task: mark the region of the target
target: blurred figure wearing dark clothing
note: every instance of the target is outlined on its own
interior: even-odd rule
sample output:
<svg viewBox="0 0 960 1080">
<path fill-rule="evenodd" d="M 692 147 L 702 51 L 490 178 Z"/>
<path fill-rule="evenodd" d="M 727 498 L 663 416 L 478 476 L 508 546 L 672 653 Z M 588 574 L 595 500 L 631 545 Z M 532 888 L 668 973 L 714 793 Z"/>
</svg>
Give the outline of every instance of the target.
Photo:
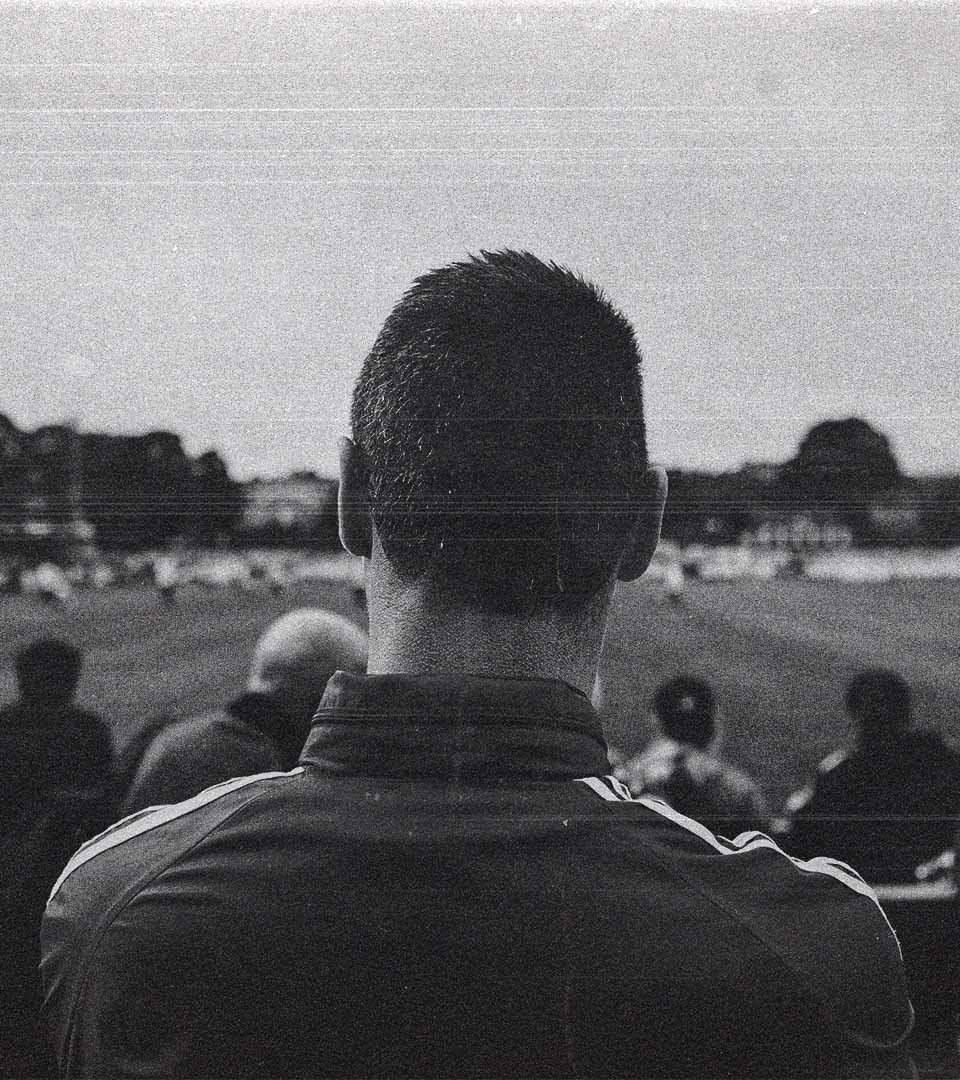
<svg viewBox="0 0 960 1080">
<path fill-rule="evenodd" d="M 788 800 L 792 828 L 786 845 L 794 855 L 826 855 L 847 862 L 871 882 L 914 882 L 916 868 L 952 846 L 960 807 L 960 755 L 950 749 L 936 733 L 912 729 L 910 686 L 897 674 L 883 669 L 871 669 L 858 674 L 849 684 L 845 696 L 845 708 L 857 727 L 854 748 L 835 751 L 820 763 L 815 779 Z"/>
<path fill-rule="evenodd" d="M 14 660 L 20 699 L 0 709 L 0 766 L 6 791 L 29 793 L 57 791 L 59 796 L 72 798 L 80 819 L 99 818 L 96 823 L 109 824 L 110 813 L 105 803 L 110 797 L 113 763 L 113 749 L 109 728 L 99 716 L 76 706 L 73 701 L 82 668 L 81 650 L 65 642 L 45 637 L 22 649 Z"/>
<path fill-rule="evenodd" d="M 48 893 L 62 868 L 79 845 L 108 824 L 113 817 L 112 746 L 108 728 L 99 717 L 72 703 L 81 673 L 81 651 L 63 641 L 45 637 L 22 649 L 14 658 L 19 700 L 0 709 L 0 944 L 4 966 L 0 992 L 0 1076 L 22 1076 L 52 1074 L 45 1045 L 36 1035 L 36 1018 L 40 1005 L 39 962 L 39 921 Z"/>
<path fill-rule="evenodd" d="M 613 774 L 628 786 L 634 796 L 654 796 L 662 799 L 679 812 L 702 822 L 723 835 L 733 837 L 744 831 L 768 829 L 766 804 L 758 786 L 750 777 L 720 757 L 716 749 L 719 736 L 714 695 L 709 685 L 701 679 L 681 674 L 663 683 L 654 694 L 653 709 L 660 732 L 641 753 L 616 765 Z"/>
<path fill-rule="evenodd" d="M 255 648 L 245 691 L 222 708 L 162 726 L 145 748 L 125 794 L 121 808 L 124 816 L 150 806 L 179 802 L 231 778 L 294 768 L 310 727 L 311 718 L 329 678 L 338 668 L 359 673 L 366 667 L 366 636 L 354 623 L 341 616 L 320 609 L 304 608 L 288 612 L 269 625 Z"/>
</svg>

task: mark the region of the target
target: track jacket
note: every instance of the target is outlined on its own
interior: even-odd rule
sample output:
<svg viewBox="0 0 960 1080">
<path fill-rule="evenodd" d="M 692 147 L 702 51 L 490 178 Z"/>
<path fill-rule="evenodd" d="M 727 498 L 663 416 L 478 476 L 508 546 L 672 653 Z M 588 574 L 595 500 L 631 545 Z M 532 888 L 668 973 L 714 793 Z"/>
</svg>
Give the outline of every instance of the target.
<svg viewBox="0 0 960 1080">
<path fill-rule="evenodd" d="M 903 1045 L 913 1021 L 896 940 L 870 889 L 852 870 L 826 859 L 798 863 L 758 832 L 727 842 L 653 798 L 636 800 L 611 776 L 598 720 L 586 697 L 562 682 L 478 677 L 356 676 L 339 672 L 330 681 L 297 769 L 228 781 L 184 802 L 132 815 L 77 851 L 52 891 L 42 930 L 45 1013 L 64 1076 L 291 1077 L 838 1077 L 914 1075 Z"/>
</svg>

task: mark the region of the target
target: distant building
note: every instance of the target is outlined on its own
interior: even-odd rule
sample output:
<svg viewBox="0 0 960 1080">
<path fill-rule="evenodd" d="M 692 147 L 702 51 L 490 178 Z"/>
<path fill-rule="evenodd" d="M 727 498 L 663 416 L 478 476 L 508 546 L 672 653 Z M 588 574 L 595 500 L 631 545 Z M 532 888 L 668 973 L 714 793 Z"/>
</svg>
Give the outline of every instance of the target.
<svg viewBox="0 0 960 1080">
<path fill-rule="evenodd" d="M 818 520 L 806 512 L 780 511 L 772 508 L 757 513 L 755 523 L 740 534 L 741 545 L 793 551 L 831 550 L 849 547 L 853 541 L 853 532 L 847 524 L 830 520 Z"/>
<path fill-rule="evenodd" d="M 14 556 L 28 560 L 38 557 L 73 560 L 76 545 L 89 547 L 94 538 L 103 547 L 132 547 L 161 544 L 182 535 L 204 539 L 230 533 L 240 512 L 238 485 L 232 480 L 222 459 L 212 449 L 192 459 L 184 451 L 178 434 L 159 430 L 139 435 L 120 435 L 78 431 L 70 425 L 45 425 L 33 431 L 20 431 L 7 417 L 0 415 L 0 545 Z"/>
<path fill-rule="evenodd" d="M 324 522 L 336 500 L 337 482 L 308 471 L 299 471 L 285 477 L 268 479 L 257 478 L 243 484 L 244 505 L 240 529 L 247 534 L 267 534 L 274 538 L 314 537 L 322 530 Z"/>
<path fill-rule="evenodd" d="M 783 465 L 760 462 L 746 462 L 733 474 L 748 482 L 763 486 L 771 486 L 779 480 L 783 470 Z"/>
<path fill-rule="evenodd" d="M 49 557 L 70 552 L 76 546 L 90 545 L 96 532 L 83 513 L 80 498 L 80 439 L 75 429 L 65 425 L 45 425 L 33 431 L 21 431 L 6 416 L 0 415 L 0 545 L 31 557 Z"/>
</svg>

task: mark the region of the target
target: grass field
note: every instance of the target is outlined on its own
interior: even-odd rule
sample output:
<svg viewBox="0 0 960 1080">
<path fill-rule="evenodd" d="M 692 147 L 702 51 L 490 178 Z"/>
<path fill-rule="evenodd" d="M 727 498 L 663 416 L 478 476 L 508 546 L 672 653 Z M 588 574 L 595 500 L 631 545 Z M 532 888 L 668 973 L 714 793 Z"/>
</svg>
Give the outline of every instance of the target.
<svg viewBox="0 0 960 1080">
<path fill-rule="evenodd" d="M 904 581 L 881 584 L 853 584 L 798 579 L 701 583 L 689 587 L 683 606 L 672 604 L 656 584 L 643 581 L 618 589 L 603 665 L 605 688 L 603 711 L 609 741 L 628 750 L 640 747 L 647 734 L 644 718 L 650 696 L 659 680 L 683 670 L 703 675 L 715 685 L 724 719 L 724 753 L 757 776 L 775 807 L 848 732 L 841 705 L 844 682 L 861 666 L 880 663 L 904 672 L 915 688 L 917 720 L 960 741 L 960 581 Z M 78 699 L 111 719 L 118 744 L 159 711 L 186 715 L 222 703 L 241 687 L 252 646 L 265 626 L 283 609 L 316 603 L 355 617 L 354 601 L 342 582 L 297 581 L 278 597 L 264 590 L 184 588 L 176 607 L 162 608 L 152 590 L 141 587 L 78 593 L 71 610 L 51 608 L 28 596 L 0 597 L 0 699 L 14 696 L 11 655 L 18 645 L 46 632 L 63 636 L 84 647 L 87 659 Z"/>
<path fill-rule="evenodd" d="M 296 606 L 317 605 L 354 617 L 357 608 L 343 583 L 304 580 L 293 582 L 277 596 L 267 589 L 203 588 L 192 584 L 179 591 L 176 606 L 162 607 L 153 588 L 141 586 L 77 592 L 68 608 L 51 607 L 30 596 L 3 596 L 0 600 L 0 698 L 8 699 L 15 694 L 12 655 L 18 645 L 42 634 L 60 635 L 83 648 L 86 659 L 77 701 L 111 720 L 117 742 L 122 743 L 145 719 L 162 712 L 186 715 L 222 704 L 242 688 L 253 647 L 262 631 L 278 615 Z"/>
</svg>

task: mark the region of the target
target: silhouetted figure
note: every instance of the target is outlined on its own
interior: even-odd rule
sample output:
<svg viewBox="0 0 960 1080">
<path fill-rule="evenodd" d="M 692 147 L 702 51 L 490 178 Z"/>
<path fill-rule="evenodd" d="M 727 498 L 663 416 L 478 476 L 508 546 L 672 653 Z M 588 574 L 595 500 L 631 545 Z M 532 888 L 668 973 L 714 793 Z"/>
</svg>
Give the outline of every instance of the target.
<svg viewBox="0 0 960 1080">
<path fill-rule="evenodd" d="M 63 641 L 45 637 L 20 650 L 14 659 L 20 698 L 0 710 L 0 957 L 0 1076 L 30 1076 L 52 1071 L 45 1042 L 38 1038 L 36 1024 L 40 1001 L 39 964 L 39 923 L 47 895 L 67 860 L 83 841 L 107 825 L 112 816 L 112 746 L 108 728 L 100 718 L 72 703 L 83 663 L 80 650 Z"/>
<path fill-rule="evenodd" d="M 653 709 L 660 731 L 641 753 L 619 764 L 614 771 L 635 796 L 647 795 L 661 798 L 677 811 L 703 822 L 724 836 L 735 836 L 744 830 L 768 828 L 768 814 L 762 793 L 755 781 L 717 755 L 718 730 L 714 695 L 707 682 L 691 676 L 680 675 L 662 684 L 654 694 Z"/>
<path fill-rule="evenodd" d="M 848 863 L 869 880 L 879 883 L 914 881 L 916 868 L 952 846 L 960 807 L 960 755 L 948 747 L 937 733 L 912 729 L 910 685 L 896 673 L 882 669 L 868 669 L 853 677 L 845 692 L 845 707 L 856 728 L 854 746 L 831 753 L 820 764 L 815 778 L 787 801 L 792 825 L 785 845 L 799 856 L 826 855 Z"/>
<path fill-rule="evenodd" d="M 361 630 L 344 617 L 318 609 L 297 609 L 277 618 L 259 640 L 252 659 L 246 690 L 223 708 L 161 726 L 144 750 L 122 803 L 125 815 L 147 806 L 179 802 L 214 784 L 236 777 L 293 768 L 310 728 L 310 720 L 329 678 L 336 670 L 365 671 L 367 639 Z"/>
</svg>

